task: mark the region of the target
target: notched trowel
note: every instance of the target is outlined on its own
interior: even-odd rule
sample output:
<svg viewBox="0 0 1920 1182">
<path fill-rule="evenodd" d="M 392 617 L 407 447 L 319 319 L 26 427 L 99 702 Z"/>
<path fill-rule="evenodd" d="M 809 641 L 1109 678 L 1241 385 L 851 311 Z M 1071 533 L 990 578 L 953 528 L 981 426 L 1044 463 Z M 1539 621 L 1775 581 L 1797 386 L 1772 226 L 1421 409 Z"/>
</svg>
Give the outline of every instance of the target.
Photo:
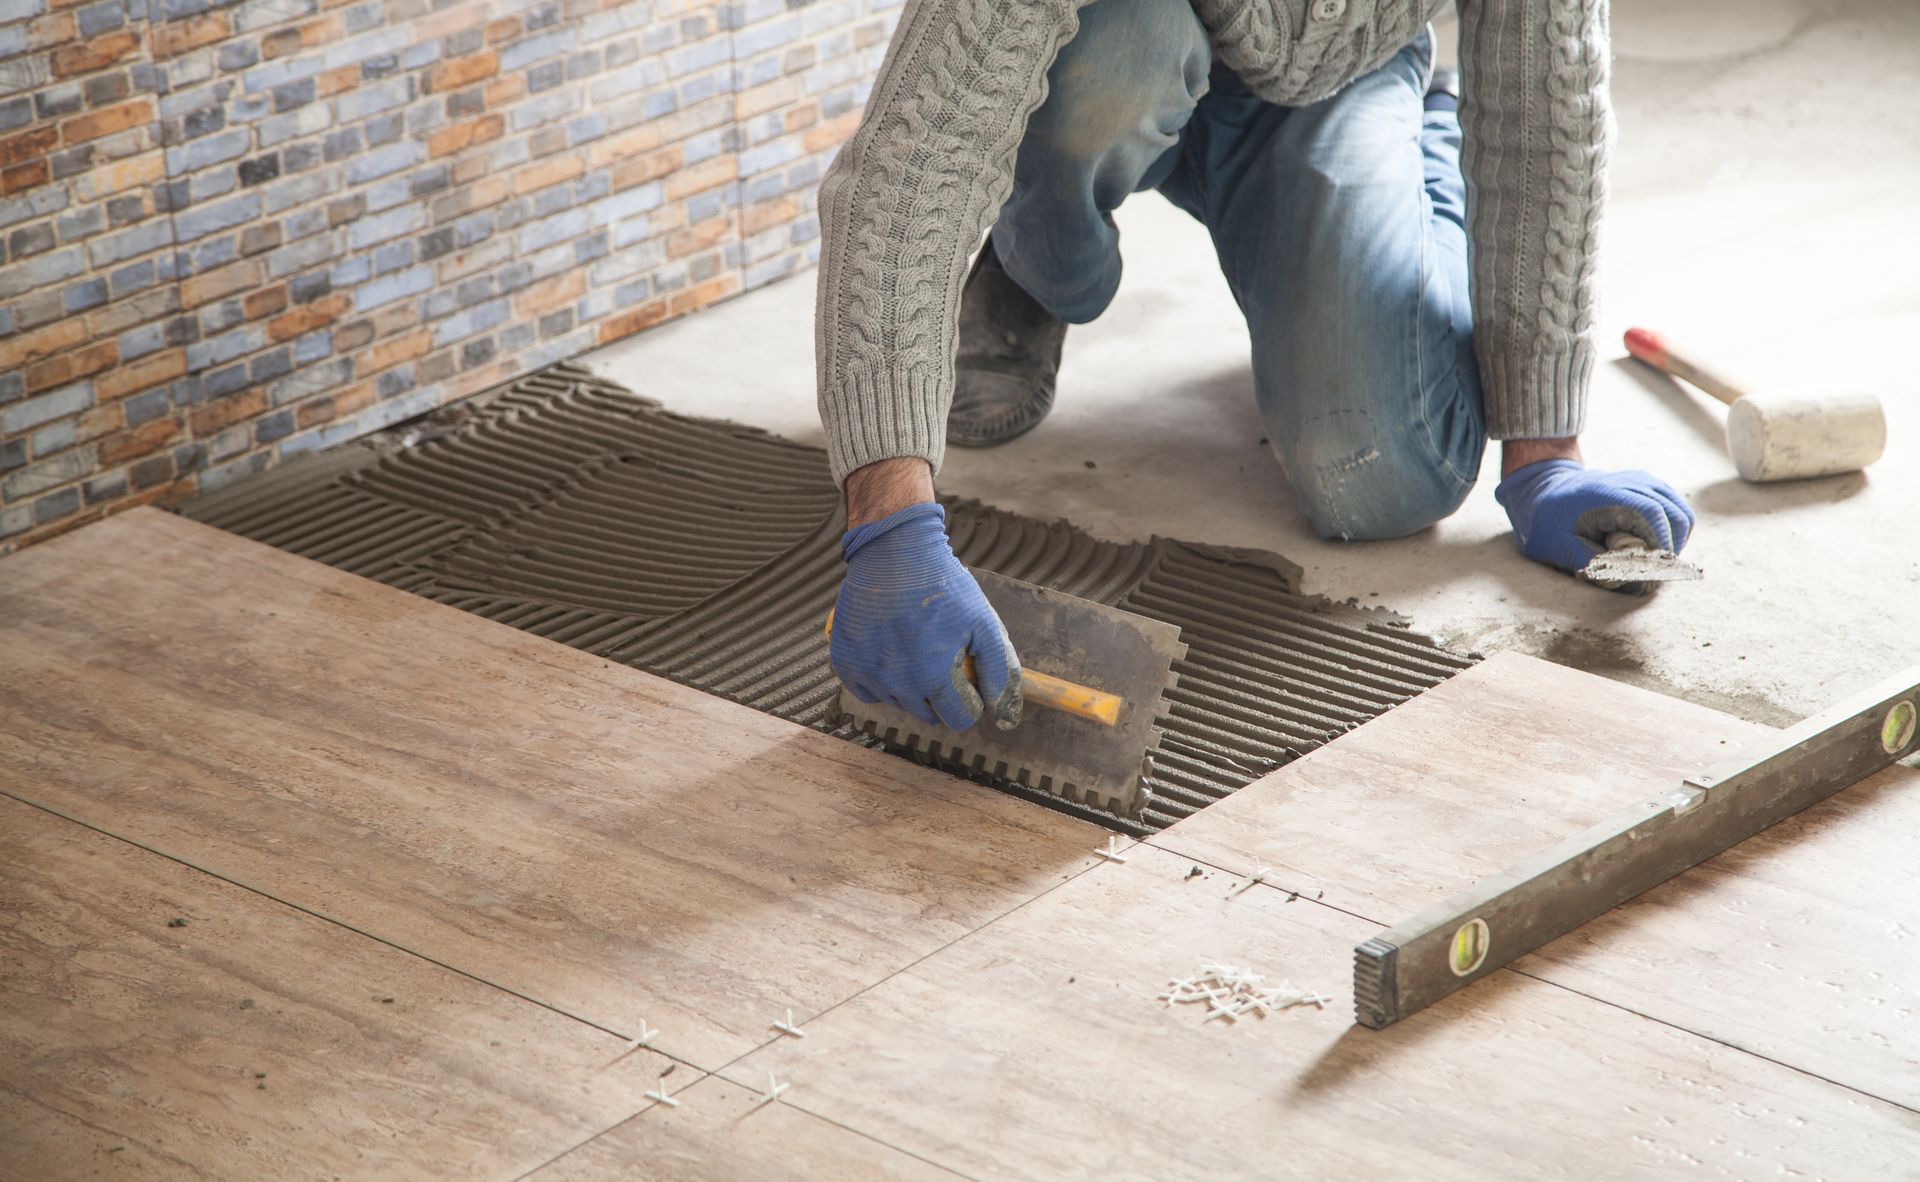
<svg viewBox="0 0 1920 1182">
<path fill-rule="evenodd" d="M 930 725 L 895 707 L 864 704 L 843 688 L 838 698 L 842 719 L 885 746 L 921 762 L 972 777 L 1015 783 L 1132 820 L 1139 820 L 1151 794 L 1145 776 L 1148 756 L 1160 743 L 1159 719 L 1167 707 L 1163 693 L 1176 682 L 1171 663 L 1185 655 L 1179 627 L 975 568 L 978 584 L 1005 626 L 1022 664 L 1024 708 L 1019 726 L 1003 732 L 987 720 L 962 733 Z"/>
<path fill-rule="evenodd" d="M 1606 550 L 1592 558 L 1586 567 L 1577 572 L 1580 578 L 1607 589 L 1617 589 L 1639 594 L 1648 594 L 1660 583 L 1698 580 L 1703 577 L 1703 569 L 1672 552 L 1651 549 L 1638 535 L 1616 531 L 1608 536 Z"/>
</svg>

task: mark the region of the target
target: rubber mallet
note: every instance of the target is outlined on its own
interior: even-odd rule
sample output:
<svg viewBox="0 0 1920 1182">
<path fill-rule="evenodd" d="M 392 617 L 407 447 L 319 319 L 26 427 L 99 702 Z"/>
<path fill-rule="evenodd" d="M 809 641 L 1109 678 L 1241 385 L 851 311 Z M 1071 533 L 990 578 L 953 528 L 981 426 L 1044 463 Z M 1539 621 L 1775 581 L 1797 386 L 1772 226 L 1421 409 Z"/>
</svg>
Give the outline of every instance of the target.
<svg viewBox="0 0 1920 1182">
<path fill-rule="evenodd" d="M 1659 333 L 1643 328 L 1631 328 L 1625 334 L 1625 345 L 1633 357 L 1703 390 L 1730 406 L 1726 430 L 1728 449 L 1741 477 L 1754 483 L 1827 476 L 1862 469 L 1882 456 L 1886 439 L 1885 417 L 1880 401 L 1870 393 L 1853 391 L 1814 393 L 1783 392 L 1753 395 L 1674 350 Z"/>
</svg>

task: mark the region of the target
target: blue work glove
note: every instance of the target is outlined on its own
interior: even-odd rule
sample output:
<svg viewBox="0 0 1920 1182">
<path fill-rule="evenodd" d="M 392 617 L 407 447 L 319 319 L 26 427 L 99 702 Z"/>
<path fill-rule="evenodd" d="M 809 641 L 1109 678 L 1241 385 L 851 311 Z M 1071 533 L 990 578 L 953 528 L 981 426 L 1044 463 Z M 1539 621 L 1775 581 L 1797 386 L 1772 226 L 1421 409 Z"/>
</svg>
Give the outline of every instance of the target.
<svg viewBox="0 0 1920 1182">
<path fill-rule="evenodd" d="M 1606 548 L 1607 535 L 1618 531 L 1636 535 L 1656 550 L 1681 551 L 1687 541 L 1696 517 L 1680 494 L 1665 482 L 1641 470 L 1594 471 L 1571 459 L 1548 459 L 1525 466 L 1499 482 L 1495 499 L 1507 510 L 1521 552 L 1531 559 L 1569 571 L 1579 571 Z"/>
<path fill-rule="evenodd" d="M 945 532 L 945 509 L 936 503 L 923 502 L 847 532 L 840 543 L 847 568 L 834 609 L 829 661 L 843 685 L 862 702 L 895 705 L 930 725 L 965 731 L 990 712 L 1001 730 L 1017 725 L 1022 705 L 1017 657 L 1002 625 L 971 573 L 954 557 Z M 965 676 L 964 659 L 970 651 L 975 658 L 978 687 Z"/>
</svg>

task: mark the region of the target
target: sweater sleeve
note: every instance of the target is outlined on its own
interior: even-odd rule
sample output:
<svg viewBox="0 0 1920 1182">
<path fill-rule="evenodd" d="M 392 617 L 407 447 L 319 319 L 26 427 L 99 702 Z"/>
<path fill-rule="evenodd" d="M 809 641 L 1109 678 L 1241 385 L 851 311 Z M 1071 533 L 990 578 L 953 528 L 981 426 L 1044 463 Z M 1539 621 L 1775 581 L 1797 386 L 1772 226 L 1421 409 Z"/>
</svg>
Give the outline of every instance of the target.
<svg viewBox="0 0 1920 1182">
<path fill-rule="evenodd" d="M 1595 270 L 1612 121 L 1608 99 L 1609 39 L 1607 0 L 1460 0 L 1464 169 L 1468 186 L 1475 333 L 1488 431 L 1494 439 L 1564 437 L 1578 434 L 1584 424 L 1589 383 L 1594 364 Z"/>
<path fill-rule="evenodd" d="M 945 422 L 953 391 L 958 308 L 967 259 L 1011 192 L 1015 157 L 1028 120 L 1046 95 L 1046 74 L 1059 49 L 1077 30 L 1077 11 L 1089 0 L 909 0 L 874 86 L 862 123 L 829 168 L 818 197 L 823 237 L 816 318 L 816 360 L 819 405 L 834 479 L 886 457 L 920 456 L 938 469 L 943 458 Z"/>
</svg>

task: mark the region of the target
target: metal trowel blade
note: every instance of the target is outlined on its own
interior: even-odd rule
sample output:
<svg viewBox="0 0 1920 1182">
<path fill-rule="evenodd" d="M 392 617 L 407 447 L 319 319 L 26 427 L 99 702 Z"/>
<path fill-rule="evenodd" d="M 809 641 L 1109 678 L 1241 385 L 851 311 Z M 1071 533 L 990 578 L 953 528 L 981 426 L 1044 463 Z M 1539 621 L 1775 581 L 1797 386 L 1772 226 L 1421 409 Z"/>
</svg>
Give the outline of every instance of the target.
<svg viewBox="0 0 1920 1182">
<path fill-rule="evenodd" d="M 1159 719 L 1168 707 L 1163 694 L 1177 681 L 1171 664 L 1186 653 L 1176 626 L 978 569 L 972 572 L 1004 624 L 1024 669 L 1047 673 L 1120 696 L 1125 700 L 1117 724 L 1110 726 L 1028 704 L 1017 727 L 1003 732 L 988 721 L 959 732 L 927 724 L 894 706 L 864 704 L 842 688 L 838 701 L 843 720 L 888 748 L 921 762 L 973 778 L 1021 785 L 1132 820 L 1139 820 L 1151 794 L 1145 775 L 1149 754 L 1160 745 Z"/>
</svg>

